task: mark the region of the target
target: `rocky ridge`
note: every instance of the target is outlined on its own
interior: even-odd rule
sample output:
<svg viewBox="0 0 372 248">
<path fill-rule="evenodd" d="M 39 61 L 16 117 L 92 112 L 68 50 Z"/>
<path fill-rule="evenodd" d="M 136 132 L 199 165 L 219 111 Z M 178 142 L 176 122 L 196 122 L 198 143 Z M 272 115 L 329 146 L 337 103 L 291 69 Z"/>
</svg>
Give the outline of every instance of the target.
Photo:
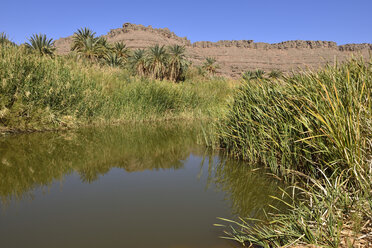
<svg viewBox="0 0 372 248">
<path fill-rule="evenodd" d="M 255 42 L 252 40 L 223 40 L 215 42 L 205 41 L 200 41 L 192 43 L 185 37 L 180 37 L 166 28 L 154 28 L 151 26 L 147 26 L 125 23 L 122 28 L 110 30 L 107 35 L 104 35 L 110 43 L 121 41 L 127 44 L 128 47 L 133 49 L 144 48 L 157 44 L 164 45 L 178 44 L 186 47 L 187 53 L 192 62 L 197 65 L 201 64 L 207 57 L 215 57 L 220 67 L 219 73 L 231 76 L 238 76 L 244 71 L 249 70 L 262 69 L 266 71 L 277 69 L 286 72 L 302 68 L 309 67 L 316 69 L 328 62 L 339 61 L 343 61 L 352 54 L 360 54 L 366 58 L 371 56 L 372 44 L 365 43 L 361 44 L 347 44 L 338 46 L 335 42 L 329 41 L 312 41 L 294 40 L 271 44 L 262 42 Z M 66 54 L 70 51 L 70 47 L 72 42 L 72 36 L 56 40 L 55 45 L 59 54 Z"/>
</svg>

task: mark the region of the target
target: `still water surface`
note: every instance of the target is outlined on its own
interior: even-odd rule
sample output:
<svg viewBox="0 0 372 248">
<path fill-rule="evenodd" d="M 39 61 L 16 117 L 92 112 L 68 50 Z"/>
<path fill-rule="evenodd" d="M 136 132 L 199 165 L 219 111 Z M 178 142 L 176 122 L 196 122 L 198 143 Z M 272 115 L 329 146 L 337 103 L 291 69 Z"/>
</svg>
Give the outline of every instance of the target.
<svg viewBox="0 0 372 248">
<path fill-rule="evenodd" d="M 217 237 L 223 235 L 223 230 L 212 225 L 220 222 L 215 217 L 234 218 L 238 215 L 256 217 L 262 214 L 262 208 L 270 202 L 268 195 L 277 194 L 277 183 L 263 173 L 233 161 L 227 160 L 197 144 L 198 126 L 177 124 L 155 125 L 143 125 L 97 128 L 88 128 L 66 132 L 53 132 L 3 136 L 0 140 L 0 247 L 9 248 L 33 247 L 37 248 L 96 247 L 150 247 L 154 248 L 179 247 L 237 247 L 235 243 Z"/>
</svg>

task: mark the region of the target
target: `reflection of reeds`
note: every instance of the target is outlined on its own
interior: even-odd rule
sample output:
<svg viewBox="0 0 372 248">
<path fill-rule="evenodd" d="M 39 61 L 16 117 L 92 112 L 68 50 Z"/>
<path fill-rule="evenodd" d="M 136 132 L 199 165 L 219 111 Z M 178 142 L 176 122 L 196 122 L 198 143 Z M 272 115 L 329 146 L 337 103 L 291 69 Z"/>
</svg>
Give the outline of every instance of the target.
<svg viewBox="0 0 372 248">
<path fill-rule="evenodd" d="M 269 208 L 269 204 L 278 208 L 282 208 L 281 204 L 269 196 L 281 196 L 281 191 L 277 188 L 281 186 L 280 181 L 274 178 L 264 171 L 266 169 L 252 167 L 240 162 L 225 158 L 216 166 L 213 179 L 218 188 L 226 193 L 226 200 L 230 202 L 232 211 L 234 215 L 255 218 L 260 218 L 264 217 L 265 213 Z"/>
<path fill-rule="evenodd" d="M 89 182 L 96 180 L 99 176 L 105 174 L 113 167 L 122 168 L 129 172 L 135 171 L 167 169 L 171 168 L 177 169 L 183 166 L 181 161 L 187 158 L 191 151 L 195 150 L 196 135 L 199 129 L 195 125 L 171 124 L 162 123 L 154 125 L 148 124 L 98 128 L 90 128 L 80 129 L 72 132 L 52 133 L 36 133 L 4 137 L 0 138 L 0 195 L 3 200 L 13 197 L 20 196 L 38 186 L 48 185 L 57 180 L 61 180 L 66 174 L 76 171 L 80 174 L 82 181 Z"/>
</svg>

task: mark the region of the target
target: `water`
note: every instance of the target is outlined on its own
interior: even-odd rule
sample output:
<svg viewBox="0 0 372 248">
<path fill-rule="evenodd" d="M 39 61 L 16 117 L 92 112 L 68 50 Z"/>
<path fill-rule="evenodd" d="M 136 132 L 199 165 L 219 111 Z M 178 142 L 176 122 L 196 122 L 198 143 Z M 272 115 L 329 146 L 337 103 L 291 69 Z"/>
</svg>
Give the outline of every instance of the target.
<svg viewBox="0 0 372 248">
<path fill-rule="evenodd" d="M 222 223 L 215 217 L 234 218 L 239 215 L 256 217 L 262 214 L 262 208 L 270 202 L 268 195 L 277 194 L 277 183 L 259 171 L 254 171 L 248 166 L 224 159 L 197 144 L 198 128 L 191 125 L 174 124 L 160 125 L 143 124 L 123 127 L 89 128 L 73 131 L 0 136 L 0 247 L 8 248 L 93 247 L 163 247 L 237 247 L 236 243 L 218 238 L 223 234 L 223 229 L 214 227 L 213 223 Z"/>
</svg>

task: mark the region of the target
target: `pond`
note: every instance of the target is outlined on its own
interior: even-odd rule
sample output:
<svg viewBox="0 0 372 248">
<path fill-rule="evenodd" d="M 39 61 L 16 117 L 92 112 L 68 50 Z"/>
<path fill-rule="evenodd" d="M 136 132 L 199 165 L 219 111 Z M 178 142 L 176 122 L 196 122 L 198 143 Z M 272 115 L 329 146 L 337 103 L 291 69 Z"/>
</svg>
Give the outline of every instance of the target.
<svg viewBox="0 0 372 248">
<path fill-rule="evenodd" d="M 198 144 L 200 130 L 198 125 L 174 123 L 170 124 L 140 124 L 122 126 L 85 128 L 72 131 L 9 135 L 0 137 L 0 247 L 13 248 L 26 247 L 30 248 L 103 247 L 150 247 L 154 248 L 175 247 L 237 247 L 236 243 L 218 237 L 223 235 L 223 229 L 212 226 L 216 223 L 222 223 L 216 217 L 233 218 L 240 216 L 256 217 L 262 214 L 262 209 L 273 200 L 268 196 L 278 194 L 278 183 L 261 171 L 253 169 L 246 165 L 226 159 Z"/>
</svg>

